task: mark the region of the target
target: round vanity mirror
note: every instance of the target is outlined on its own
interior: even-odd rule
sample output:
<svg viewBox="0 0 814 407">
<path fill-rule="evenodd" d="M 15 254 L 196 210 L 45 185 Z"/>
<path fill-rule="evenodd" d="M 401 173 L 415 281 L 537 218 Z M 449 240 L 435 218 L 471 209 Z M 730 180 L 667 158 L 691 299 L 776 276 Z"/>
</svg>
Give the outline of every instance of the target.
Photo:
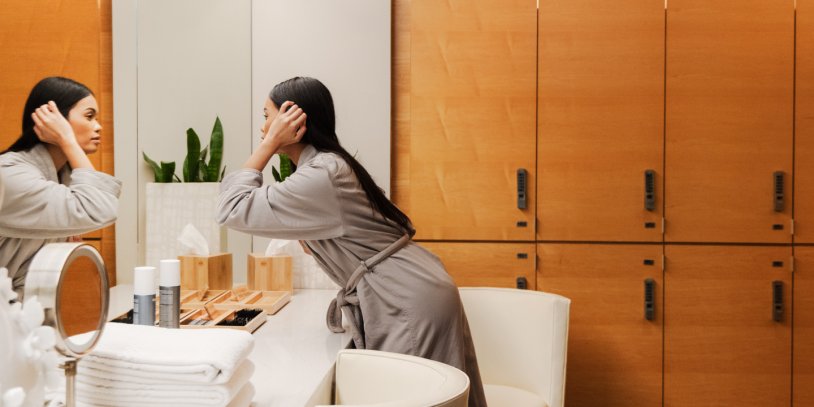
<svg viewBox="0 0 814 407">
<path fill-rule="evenodd" d="M 44 311 L 44 325 L 52 326 L 57 331 L 56 350 L 68 358 L 62 365 L 68 379 L 66 389 L 66 401 L 69 406 L 74 405 L 74 380 L 77 360 L 91 351 L 99 339 L 107 319 L 109 300 L 109 284 L 103 261 L 99 253 L 93 246 L 81 243 L 56 243 L 45 245 L 32 260 L 26 279 L 24 294 L 26 299 L 36 296 Z"/>
</svg>

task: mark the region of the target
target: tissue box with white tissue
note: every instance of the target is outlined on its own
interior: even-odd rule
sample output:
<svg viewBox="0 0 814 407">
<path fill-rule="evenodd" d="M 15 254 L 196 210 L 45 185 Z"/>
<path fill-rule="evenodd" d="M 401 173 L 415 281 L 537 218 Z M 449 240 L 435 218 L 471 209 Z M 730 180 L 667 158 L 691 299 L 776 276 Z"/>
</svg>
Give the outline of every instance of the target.
<svg viewBox="0 0 814 407">
<path fill-rule="evenodd" d="M 249 253 L 248 258 L 248 272 L 247 279 L 249 289 L 268 291 L 286 291 L 293 292 L 292 269 L 295 261 L 302 261 L 301 257 L 305 254 L 297 241 L 281 240 L 271 240 L 264 254 Z"/>
<path fill-rule="evenodd" d="M 193 225 L 189 224 L 184 227 L 178 239 L 183 252 L 179 257 L 181 272 L 181 289 L 186 290 L 219 289 L 227 290 L 232 288 L 233 281 L 232 268 L 232 253 L 224 253 L 210 254 L 207 241 Z"/>
</svg>

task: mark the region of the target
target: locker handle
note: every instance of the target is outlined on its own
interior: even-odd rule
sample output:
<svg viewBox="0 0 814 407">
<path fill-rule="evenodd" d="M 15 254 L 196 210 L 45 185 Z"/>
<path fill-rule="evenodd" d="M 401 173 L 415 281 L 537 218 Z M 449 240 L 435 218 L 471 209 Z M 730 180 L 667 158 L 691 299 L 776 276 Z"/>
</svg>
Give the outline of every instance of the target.
<svg viewBox="0 0 814 407">
<path fill-rule="evenodd" d="M 528 289 L 528 283 L 526 278 L 524 277 L 517 277 L 516 282 L 516 288 L 519 289 Z"/>
<path fill-rule="evenodd" d="M 655 297 L 654 299 L 655 282 L 653 279 L 649 278 L 644 280 L 644 315 L 646 320 L 651 321 L 654 319 L 655 315 Z"/>
<path fill-rule="evenodd" d="M 528 173 L 526 169 L 521 168 L 517 170 L 517 209 L 527 209 L 527 183 Z"/>
<path fill-rule="evenodd" d="M 772 313 L 773 320 L 777 322 L 782 322 L 783 318 L 784 311 L 783 290 L 784 283 L 781 281 L 773 281 L 772 284 L 772 297 L 773 295 Z"/>
<path fill-rule="evenodd" d="M 644 173 L 644 185 L 645 191 L 644 198 L 644 206 L 645 210 L 650 211 L 655 211 L 655 170 L 646 170 Z"/>
<path fill-rule="evenodd" d="M 784 172 L 780 171 L 776 171 L 773 173 L 774 187 L 774 212 L 782 212 L 784 209 L 785 198 L 784 193 Z"/>
</svg>

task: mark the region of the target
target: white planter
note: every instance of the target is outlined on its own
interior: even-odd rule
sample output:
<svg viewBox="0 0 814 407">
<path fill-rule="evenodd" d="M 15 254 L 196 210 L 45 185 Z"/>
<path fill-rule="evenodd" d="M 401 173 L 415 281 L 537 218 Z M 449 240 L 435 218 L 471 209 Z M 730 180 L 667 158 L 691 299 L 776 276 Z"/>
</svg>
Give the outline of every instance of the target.
<svg viewBox="0 0 814 407">
<path fill-rule="evenodd" d="M 146 218 L 145 255 L 146 265 L 157 267 L 160 259 L 173 259 L 182 253 L 177 239 L 184 227 L 188 224 L 193 224 L 208 242 L 210 254 L 219 253 L 225 246 L 225 229 L 219 226 L 215 220 L 215 213 L 219 191 L 220 183 L 146 183 Z"/>
</svg>

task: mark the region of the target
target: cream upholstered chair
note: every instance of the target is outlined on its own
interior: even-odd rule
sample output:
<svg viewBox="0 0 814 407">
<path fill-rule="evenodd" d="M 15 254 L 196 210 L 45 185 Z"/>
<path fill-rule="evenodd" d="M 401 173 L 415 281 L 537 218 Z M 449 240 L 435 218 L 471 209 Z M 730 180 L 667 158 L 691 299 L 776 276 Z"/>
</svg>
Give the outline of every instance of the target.
<svg viewBox="0 0 814 407">
<path fill-rule="evenodd" d="M 338 353 L 335 369 L 335 392 L 334 405 L 375 407 L 426 407 L 433 406 L 466 407 L 468 402 L 469 387 L 470 383 L 467 375 L 457 368 L 438 362 L 418 357 L 378 351 L 364 350 L 343 350 Z"/>
<path fill-rule="evenodd" d="M 474 342 L 487 402 L 490 407 L 562 407 L 564 402 L 567 340 L 570 300 L 558 295 L 534 291 L 498 288 L 459 288 Z"/>
</svg>

